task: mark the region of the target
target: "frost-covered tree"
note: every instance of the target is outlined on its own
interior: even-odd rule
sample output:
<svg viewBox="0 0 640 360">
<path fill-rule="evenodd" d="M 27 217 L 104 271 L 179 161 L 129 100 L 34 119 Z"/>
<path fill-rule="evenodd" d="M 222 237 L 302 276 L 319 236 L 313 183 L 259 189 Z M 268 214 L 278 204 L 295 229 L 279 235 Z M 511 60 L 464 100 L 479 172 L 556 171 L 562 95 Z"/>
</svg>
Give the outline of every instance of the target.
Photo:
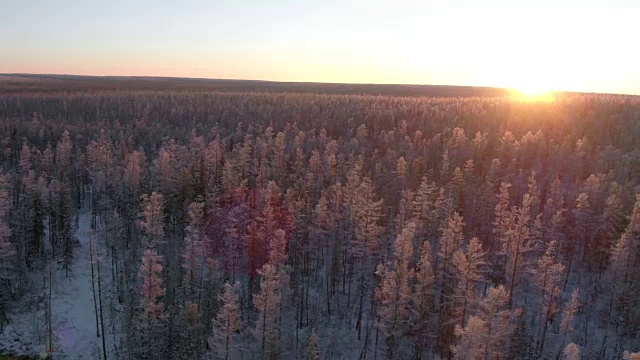
<svg viewBox="0 0 640 360">
<path fill-rule="evenodd" d="M 513 297 L 519 283 L 521 276 L 526 270 L 529 263 L 526 257 L 536 247 L 536 243 L 531 234 L 532 225 L 531 212 L 531 205 L 532 197 L 528 194 L 524 194 L 521 207 L 517 208 L 513 207 L 510 211 L 508 216 L 504 221 L 500 220 L 500 228 L 504 227 L 507 231 L 501 232 L 499 239 L 501 243 L 502 254 L 506 257 L 505 265 L 505 278 L 509 291 L 509 308 L 513 307 Z"/>
<path fill-rule="evenodd" d="M 575 218 L 576 226 L 575 230 L 577 239 L 580 245 L 582 252 L 581 261 L 585 261 L 590 251 L 590 239 L 589 224 L 591 220 L 591 206 L 589 196 L 587 193 L 580 193 L 576 199 L 575 204 L 574 216 Z M 567 268 L 570 272 L 572 264 L 573 255 L 569 260 Z"/>
<path fill-rule="evenodd" d="M 628 351 L 625 351 L 623 354 L 623 359 L 626 360 L 640 360 L 640 352 L 632 353 Z"/>
<path fill-rule="evenodd" d="M 280 289 L 281 283 L 280 274 L 274 265 L 267 263 L 258 271 L 260 278 L 260 292 L 253 297 L 253 305 L 258 314 L 255 325 L 254 334 L 258 345 L 261 359 L 277 359 L 280 355 L 281 350 L 280 347 L 279 326 L 278 322 L 280 310 L 281 298 Z"/>
<path fill-rule="evenodd" d="M 223 292 L 219 297 L 221 306 L 212 324 L 212 333 L 209 339 L 209 345 L 219 357 L 228 360 L 232 351 L 237 347 L 234 341 L 237 334 L 243 327 L 239 305 L 239 300 L 238 293 L 240 286 L 239 281 L 232 286 L 228 282 L 223 285 Z"/>
<path fill-rule="evenodd" d="M 560 352 L 563 347 L 568 335 L 573 331 L 574 323 L 574 319 L 580 305 L 579 302 L 579 289 L 575 288 L 572 293 L 571 300 L 565 304 L 562 314 L 562 319 L 560 329 L 561 338 L 560 345 Z"/>
<path fill-rule="evenodd" d="M 564 266 L 557 258 L 557 244 L 552 240 L 548 245 L 544 255 L 538 260 L 537 267 L 535 274 L 535 284 L 541 292 L 541 305 L 539 318 L 539 322 L 538 351 L 542 354 L 544 350 L 544 346 L 547 332 L 548 324 L 557 311 L 557 300 L 560 294 L 560 285 L 561 285 Z"/>
<path fill-rule="evenodd" d="M 510 199 L 509 190 L 512 184 L 501 182 L 498 198 L 498 202 L 494 209 L 495 219 L 493 225 L 493 232 L 499 241 L 508 238 L 509 234 L 509 230 L 512 225 L 512 220 L 509 203 Z"/>
<path fill-rule="evenodd" d="M 420 359 L 428 341 L 432 336 L 430 326 L 433 322 L 434 310 L 435 281 L 433 272 L 431 244 L 426 239 L 421 246 L 420 256 L 415 274 L 415 281 L 413 289 L 410 308 L 411 312 L 410 322 L 411 328 L 411 332 L 414 338 L 414 358 Z"/>
<path fill-rule="evenodd" d="M 184 247 L 182 253 L 182 267 L 184 272 L 183 279 L 183 285 L 186 298 L 196 302 L 195 293 L 202 288 L 203 274 L 205 268 L 204 233 L 204 201 L 195 201 L 190 204 L 189 209 L 189 223 L 185 230 L 185 236 Z"/>
<path fill-rule="evenodd" d="M 579 360 L 581 359 L 579 347 L 574 343 L 573 342 L 568 344 L 567 345 L 563 350 L 565 360 Z"/>
<path fill-rule="evenodd" d="M 171 332 L 172 338 L 169 342 L 172 346 L 171 353 L 173 359 L 187 360 L 197 358 L 202 354 L 204 335 L 204 329 L 201 312 L 198 305 L 188 300 L 180 310 L 175 320 L 174 330 Z"/>
<path fill-rule="evenodd" d="M 485 359 L 500 359 L 507 358 L 509 353 L 509 341 L 515 329 L 515 321 L 520 314 L 520 309 L 510 310 L 508 305 L 509 293 L 502 285 L 489 289 L 487 294 L 480 304 L 479 313 L 478 317 L 486 323 L 486 342 Z"/>
<path fill-rule="evenodd" d="M 153 249 L 157 249 L 159 245 L 164 242 L 163 208 L 163 198 L 161 194 L 156 192 L 149 194 L 142 195 L 141 198 L 143 205 L 143 210 L 142 219 L 140 222 L 140 226 L 144 232 L 145 248 Z"/>
<path fill-rule="evenodd" d="M 309 343 L 308 343 L 305 355 L 305 360 L 320 360 L 320 354 L 319 343 L 317 335 L 315 331 L 315 329 L 312 329 L 309 339 Z"/>
<path fill-rule="evenodd" d="M 327 265 L 330 255 L 330 241 L 336 242 L 334 238 L 329 236 L 333 233 L 334 225 L 332 215 L 329 211 L 329 203 L 324 194 L 320 196 L 311 216 L 311 225 L 309 229 L 309 235 L 310 239 L 308 252 L 310 257 L 311 256 L 315 258 L 315 273 L 318 274 L 320 270 L 321 265 Z M 337 244 L 331 244 L 335 247 Z M 333 254 L 331 255 L 335 256 L 338 254 Z"/>
<path fill-rule="evenodd" d="M 10 199 L 8 190 L 9 186 L 8 177 L 0 172 L 0 290 L 0 334 L 5 326 L 8 322 L 7 313 L 7 304 L 9 300 L 15 278 L 17 254 L 14 244 L 10 241 L 11 231 L 7 223 L 8 211 L 9 213 Z"/>
<path fill-rule="evenodd" d="M 438 209 L 435 208 L 435 202 L 438 195 L 438 188 L 435 182 L 430 182 L 428 177 L 423 177 L 418 190 L 416 192 L 412 205 L 413 213 L 413 217 L 416 218 L 421 226 L 431 225 L 431 223 L 435 223 L 436 228 L 439 223 L 433 216 Z"/>
<path fill-rule="evenodd" d="M 438 303 L 439 307 L 438 327 L 438 346 L 441 352 L 449 352 L 449 346 L 454 336 L 455 322 L 455 291 L 458 279 L 456 267 L 453 261 L 454 253 L 458 250 L 462 243 L 463 237 L 463 233 L 462 229 L 464 225 L 462 217 L 455 213 L 446 219 L 442 226 L 442 235 L 440 238 L 438 249 L 438 260 L 437 281 L 440 291 Z"/>
<path fill-rule="evenodd" d="M 416 230 L 416 225 L 412 222 L 405 226 L 395 240 L 394 261 L 390 268 L 386 268 L 383 264 L 379 264 L 376 274 L 381 277 L 380 285 L 375 291 L 375 297 L 379 304 L 378 314 L 380 318 L 380 322 L 385 339 L 385 354 L 388 359 L 394 359 L 401 354 L 397 354 L 398 341 L 407 329 L 410 312 L 410 306 L 411 294 L 409 285 L 414 275 L 413 270 L 408 266 L 413 254 L 413 240 Z"/>
<path fill-rule="evenodd" d="M 357 188 L 355 198 L 351 210 L 353 214 L 355 222 L 355 235 L 353 241 L 352 250 L 355 256 L 366 259 L 370 256 L 376 256 L 380 248 L 380 236 L 383 228 L 379 225 L 382 214 L 382 200 L 377 200 L 375 188 L 372 182 L 369 178 L 364 178 Z"/>
<path fill-rule="evenodd" d="M 640 257 L 640 194 L 636 194 L 636 199 L 629 223 L 624 232 L 616 243 L 612 250 L 610 266 L 608 270 L 612 288 L 611 299 L 611 303 L 612 311 L 618 315 L 614 317 L 623 332 L 638 332 L 637 321 L 631 319 L 637 319 L 640 313 L 637 307 L 632 305 L 640 300 L 637 289 L 640 284 L 639 268 L 637 259 Z"/>
<path fill-rule="evenodd" d="M 598 222 L 598 226 L 595 232 L 595 247 L 594 251 L 596 251 L 595 259 L 598 271 L 603 271 L 608 266 L 611 249 L 615 242 L 620 236 L 624 230 L 625 222 L 625 216 L 621 194 L 621 189 L 617 182 L 612 182 L 610 186 L 609 194 L 605 201 L 604 210 Z"/>
<path fill-rule="evenodd" d="M 375 188 L 371 180 L 365 177 L 358 186 L 355 194 L 350 195 L 353 202 L 350 209 L 354 227 L 354 235 L 348 248 L 349 260 L 349 291 L 355 275 L 358 286 L 358 307 L 356 324 L 359 339 L 361 335 L 363 313 L 365 304 L 364 299 L 369 297 L 372 289 L 371 283 L 372 279 L 371 274 L 374 270 L 375 264 L 381 251 L 381 237 L 383 228 L 379 223 L 382 217 L 382 199 L 378 200 Z"/>
<path fill-rule="evenodd" d="M 466 251 L 459 249 L 453 255 L 453 263 L 457 270 L 457 282 L 454 294 L 454 304 L 455 324 L 463 325 L 471 309 L 475 309 L 477 304 L 477 285 L 484 280 L 481 267 L 485 265 L 484 258 L 485 254 L 482 249 L 482 245 L 478 239 L 475 237 L 471 239 Z"/>
<path fill-rule="evenodd" d="M 475 316 L 471 316 L 468 321 L 466 326 L 463 329 L 460 325 L 456 325 L 455 334 L 458 338 L 456 345 L 452 346 L 453 358 L 463 360 L 479 360 L 485 358 L 487 342 L 487 323 L 480 318 Z"/>
<path fill-rule="evenodd" d="M 139 312 L 136 317 L 134 324 L 134 332 L 129 347 L 130 351 L 135 358 L 146 359 L 155 359 L 162 356 L 162 346 L 158 346 L 163 342 L 157 343 L 164 338 L 164 327 L 163 323 L 165 318 L 164 309 L 164 304 L 161 298 L 165 295 L 166 291 L 163 285 L 163 281 L 162 274 L 163 268 L 159 261 L 159 257 L 154 249 L 145 250 L 140 267 L 139 273 L 142 283 L 140 294 L 140 301 Z"/>
</svg>

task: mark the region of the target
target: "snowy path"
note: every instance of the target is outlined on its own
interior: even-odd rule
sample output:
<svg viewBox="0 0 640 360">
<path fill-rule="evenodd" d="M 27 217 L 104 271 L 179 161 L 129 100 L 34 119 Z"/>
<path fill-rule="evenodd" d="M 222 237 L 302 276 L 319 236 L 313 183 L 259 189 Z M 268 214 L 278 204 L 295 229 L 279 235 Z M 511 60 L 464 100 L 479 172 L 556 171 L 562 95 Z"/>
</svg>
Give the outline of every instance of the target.
<svg viewBox="0 0 640 360">
<path fill-rule="evenodd" d="M 79 215 L 78 230 L 75 234 L 80 244 L 74 248 L 74 258 L 72 267 L 68 278 L 60 265 L 53 263 L 52 290 L 53 359 L 102 359 L 102 338 L 96 337 L 96 321 L 92 286 L 89 238 L 90 230 L 90 216 L 82 211 Z M 0 337 L 0 350 L 16 354 L 32 355 L 42 354 L 46 347 L 48 335 L 46 313 L 48 294 L 48 274 L 34 274 L 34 282 L 43 284 L 39 294 L 32 294 L 29 306 L 30 310 L 16 311 L 10 315 L 10 323 Z M 109 359 L 115 359 L 113 352 L 113 336 L 108 311 L 110 287 L 110 265 L 108 261 L 101 264 L 102 289 L 107 351 Z"/>
<path fill-rule="evenodd" d="M 95 357 L 91 354 L 97 354 L 102 340 L 96 336 L 96 326 L 91 278 L 91 269 L 89 245 L 90 219 L 87 214 L 80 214 L 79 227 L 76 235 L 81 245 L 75 248 L 73 268 L 71 274 L 66 279 L 64 270 L 58 271 L 52 301 L 52 314 L 54 326 L 54 333 L 61 351 L 71 359 L 90 359 Z"/>
</svg>

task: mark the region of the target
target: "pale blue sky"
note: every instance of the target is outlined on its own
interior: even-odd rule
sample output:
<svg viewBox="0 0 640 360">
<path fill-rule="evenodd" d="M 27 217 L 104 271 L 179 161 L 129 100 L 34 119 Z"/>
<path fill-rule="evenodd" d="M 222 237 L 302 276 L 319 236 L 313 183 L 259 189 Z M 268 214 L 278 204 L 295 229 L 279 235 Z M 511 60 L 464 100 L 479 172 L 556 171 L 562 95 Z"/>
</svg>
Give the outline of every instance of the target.
<svg viewBox="0 0 640 360">
<path fill-rule="evenodd" d="M 359 0 L 355 1 L 246 1 L 180 1 L 0 0 L 0 72 L 61 73 L 100 75 L 149 75 L 301 81 L 477 85 L 640 94 L 640 1 L 555 0 L 523 1 L 504 0 L 464 1 Z"/>
</svg>

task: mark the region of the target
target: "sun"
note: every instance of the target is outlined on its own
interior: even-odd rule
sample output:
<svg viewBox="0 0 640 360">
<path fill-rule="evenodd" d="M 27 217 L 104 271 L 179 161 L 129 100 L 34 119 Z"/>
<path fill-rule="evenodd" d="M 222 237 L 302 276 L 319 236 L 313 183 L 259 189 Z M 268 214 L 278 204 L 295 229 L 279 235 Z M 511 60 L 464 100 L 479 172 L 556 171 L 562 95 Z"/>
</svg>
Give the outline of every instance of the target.
<svg viewBox="0 0 640 360">
<path fill-rule="evenodd" d="M 527 52 L 528 56 L 522 56 L 506 61 L 492 63 L 484 60 L 482 64 L 485 82 L 502 88 L 509 89 L 511 94 L 517 99 L 524 102 L 552 102 L 554 99 L 554 94 L 566 87 L 566 83 L 570 83 L 564 68 L 559 66 L 541 54 L 537 54 Z"/>
<path fill-rule="evenodd" d="M 539 86 L 524 86 L 515 88 L 515 96 L 522 100 L 529 102 L 548 102 L 553 101 L 554 97 L 554 91 L 547 87 Z"/>
<path fill-rule="evenodd" d="M 530 71 L 518 73 L 517 75 L 512 77 L 510 84 L 514 96 L 523 101 L 530 102 L 550 102 L 554 100 L 554 95 L 556 88 L 553 79 L 549 77 L 549 71 L 538 69 L 541 71 Z"/>
</svg>

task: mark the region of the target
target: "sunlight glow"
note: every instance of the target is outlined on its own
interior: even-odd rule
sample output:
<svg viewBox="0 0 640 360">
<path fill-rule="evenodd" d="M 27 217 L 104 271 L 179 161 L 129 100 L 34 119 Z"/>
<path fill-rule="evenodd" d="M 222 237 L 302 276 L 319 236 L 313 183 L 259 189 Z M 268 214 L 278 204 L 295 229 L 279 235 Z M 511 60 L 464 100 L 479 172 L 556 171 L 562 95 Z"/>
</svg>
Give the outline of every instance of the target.
<svg viewBox="0 0 640 360">
<path fill-rule="evenodd" d="M 522 101 L 527 102 L 551 102 L 555 99 L 554 92 L 549 90 L 545 90 L 540 88 L 523 88 L 515 90 L 516 96 L 518 98 Z"/>
</svg>

